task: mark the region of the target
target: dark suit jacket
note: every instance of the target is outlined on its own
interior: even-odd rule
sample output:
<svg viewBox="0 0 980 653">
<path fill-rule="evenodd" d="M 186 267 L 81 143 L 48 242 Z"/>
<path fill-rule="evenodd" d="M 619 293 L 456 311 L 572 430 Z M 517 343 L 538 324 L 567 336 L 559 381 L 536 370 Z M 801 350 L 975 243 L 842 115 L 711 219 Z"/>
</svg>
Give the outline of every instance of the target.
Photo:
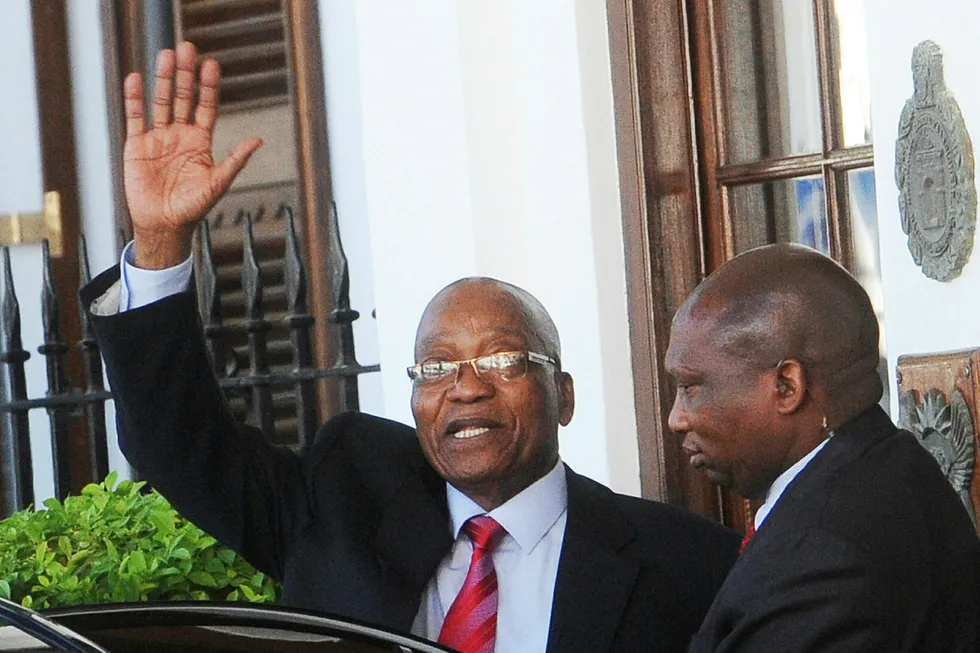
<svg viewBox="0 0 980 653">
<path fill-rule="evenodd" d="M 323 424 L 315 444 L 301 455 L 269 444 L 257 430 L 234 424 L 209 366 L 193 294 L 183 293 L 131 312 L 93 319 L 116 402 L 120 446 L 129 461 L 189 519 L 284 583 L 284 603 L 343 615 L 408 631 L 418 610 L 423 589 L 452 545 L 445 483 L 425 461 L 412 427 L 355 412 L 341 415 Z M 725 528 L 678 508 L 620 495 L 568 470 L 568 517 L 556 583 L 548 649 L 551 653 L 614 651 L 684 651 L 734 560 L 739 538 Z M 82 290 L 86 305 L 104 292 L 119 274 L 111 269 Z"/>
<path fill-rule="evenodd" d="M 731 571 L 691 646 L 691 652 L 743 652 L 804 651 L 835 652 L 980 652 L 980 542 L 961 503 L 929 454 L 906 431 L 899 431 L 877 405 L 840 429 L 786 490 Z"/>
</svg>

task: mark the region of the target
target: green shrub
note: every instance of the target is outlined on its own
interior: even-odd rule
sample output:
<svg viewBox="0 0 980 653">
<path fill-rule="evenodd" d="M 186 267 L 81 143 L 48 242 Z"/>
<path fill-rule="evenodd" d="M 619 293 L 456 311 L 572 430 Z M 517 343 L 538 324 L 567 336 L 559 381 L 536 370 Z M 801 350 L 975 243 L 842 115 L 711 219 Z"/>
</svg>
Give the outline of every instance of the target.
<svg viewBox="0 0 980 653">
<path fill-rule="evenodd" d="M 0 596 L 37 609 L 85 603 L 158 600 L 234 600 L 271 603 L 279 597 L 279 585 L 179 515 L 160 494 L 139 492 L 144 484 L 127 481 L 116 484 L 117 475 L 113 472 L 103 483 L 87 485 L 79 496 L 70 496 L 62 503 L 52 498 L 44 502 L 45 510 L 24 510 L 0 522 Z"/>
</svg>

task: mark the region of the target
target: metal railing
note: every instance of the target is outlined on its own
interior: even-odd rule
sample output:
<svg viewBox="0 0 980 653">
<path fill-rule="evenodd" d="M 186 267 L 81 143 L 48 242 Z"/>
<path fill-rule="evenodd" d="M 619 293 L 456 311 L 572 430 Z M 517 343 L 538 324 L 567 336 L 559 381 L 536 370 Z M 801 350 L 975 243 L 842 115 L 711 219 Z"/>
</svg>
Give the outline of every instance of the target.
<svg viewBox="0 0 980 653">
<path fill-rule="evenodd" d="M 326 318 L 338 331 L 337 355 L 331 365 L 320 369 L 314 365 L 311 331 L 317 321 L 307 310 L 306 277 L 291 210 L 280 206 L 279 217 L 284 217 L 285 243 L 283 271 L 288 311 L 279 317 L 268 315 L 263 309 L 263 283 L 249 214 L 244 214 L 243 263 L 240 277 L 246 312 L 242 321 L 223 320 L 219 276 L 206 221 L 200 227 L 200 255 L 195 267 L 206 341 L 221 386 L 229 396 L 238 395 L 255 423 L 271 438 L 275 430 L 274 390 L 291 390 L 294 402 L 298 448 L 311 445 L 317 427 L 316 382 L 331 378 L 341 385 L 340 410 L 358 409 L 357 375 L 380 370 L 380 365 L 361 365 L 356 362 L 352 324 L 360 315 L 349 307 L 349 267 L 340 242 L 335 213 L 329 216 L 331 239 L 330 261 L 334 310 Z M 83 387 L 74 387 L 64 373 L 63 360 L 70 347 L 60 336 L 59 315 L 61 301 L 54 289 L 48 245 L 42 244 L 43 279 L 40 304 L 45 337 L 37 352 L 46 360 L 48 390 L 44 397 L 28 398 L 25 365 L 31 354 L 22 347 L 19 304 L 14 289 L 9 250 L 3 247 L 0 274 L 0 519 L 34 503 L 29 410 L 46 409 L 50 426 L 55 496 L 62 499 L 72 491 L 72 462 L 68 421 L 84 415 L 89 458 L 84 465 L 90 480 L 102 480 L 109 472 L 105 403 L 113 397 L 104 387 L 101 355 L 91 327 L 87 307 L 80 306 L 82 336 L 78 344 L 84 360 Z M 289 332 L 292 364 L 285 371 L 269 365 L 268 341 L 270 330 L 285 327 Z M 239 356 L 227 343 L 229 337 L 247 338 L 248 370 L 243 374 Z M 84 286 L 91 279 L 84 237 L 80 244 L 80 284 Z"/>
</svg>

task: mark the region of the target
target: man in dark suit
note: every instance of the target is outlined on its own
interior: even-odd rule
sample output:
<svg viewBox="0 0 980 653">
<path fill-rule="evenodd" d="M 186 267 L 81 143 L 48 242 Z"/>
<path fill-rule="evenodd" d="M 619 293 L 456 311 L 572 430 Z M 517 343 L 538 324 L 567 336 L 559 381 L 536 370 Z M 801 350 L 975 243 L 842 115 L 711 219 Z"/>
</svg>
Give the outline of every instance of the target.
<svg viewBox="0 0 980 653">
<path fill-rule="evenodd" d="M 693 466 L 702 469 L 712 480 L 741 494 L 758 508 L 748 530 L 757 529 L 720 591 L 691 646 L 691 652 L 828 651 L 980 651 L 980 543 L 963 506 L 934 461 L 909 433 L 898 430 L 879 406 L 883 387 L 878 372 L 878 325 L 869 299 L 857 281 L 834 261 L 812 250 L 795 245 L 775 245 L 747 252 L 719 268 L 685 301 L 674 319 L 666 365 L 679 386 L 668 424 L 682 435 Z"/>
<path fill-rule="evenodd" d="M 417 334 L 411 403 L 417 429 L 367 415 L 348 413 L 327 421 L 311 449 L 300 454 L 270 445 L 259 431 L 233 423 L 209 364 L 193 295 L 187 290 L 192 229 L 261 143 L 247 140 L 216 166 L 210 150 L 219 75 L 215 61 L 202 62 L 196 113 L 191 121 L 195 50 L 187 43 L 158 57 L 152 130 L 144 130 L 139 75 L 125 80 L 127 131 L 125 158 L 126 190 L 135 239 L 125 250 L 121 266 L 100 275 L 84 290 L 116 400 L 120 445 L 129 460 L 190 519 L 284 583 L 284 602 L 378 623 L 471 651 L 683 651 L 734 560 L 738 537 L 720 526 L 680 509 L 617 494 L 567 469 L 558 456 L 558 427 L 571 421 L 575 397 L 571 375 L 562 370 L 558 331 L 540 302 L 516 286 L 485 278 L 464 279 L 443 289 L 425 309 Z"/>
</svg>

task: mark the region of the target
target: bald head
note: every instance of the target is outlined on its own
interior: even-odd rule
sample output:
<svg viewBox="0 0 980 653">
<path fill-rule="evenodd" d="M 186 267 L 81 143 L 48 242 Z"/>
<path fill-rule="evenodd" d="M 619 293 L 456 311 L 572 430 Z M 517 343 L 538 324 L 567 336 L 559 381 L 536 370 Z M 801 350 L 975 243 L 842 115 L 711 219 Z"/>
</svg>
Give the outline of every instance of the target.
<svg viewBox="0 0 980 653">
<path fill-rule="evenodd" d="M 524 289 L 499 280 L 487 277 L 468 277 L 453 282 L 439 291 L 427 306 L 420 321 L 416 336 L 415 349 L 417 359 L 429 340 L 439 338 L 438 327 L 434 323 L 437 317 L 451 313 L 465 313 L 478 306 L 483 310 L 493 310 L 499 313 L 501 325 L 507 328 L 522 331 L 514 334 L 527 338 L 529 344 L 534 350 L 552 357 L 560 361 L 561 351 L 558 331 L 552 319 L 540 301 Z"/>
<path fill-rule="evenodd" d="M 680 308 L 675 321 L 690 319 L 710 321 L 715 345 L 761 370 L 776 365 L 780 360 L 796 359 L 803 363 L 811 383 L 815 383 L 826 397 L 826 410 L 841 413 L 833 416 L 836 422 L 846 421 L 879 400 L 883 391 L 878 372 L 878 324 L 870 299 L 855 278 L 836 262 L 814 250 L 798 245 L 778 244 L 752 250 L 732 259 L 707 278 Z"/>
</svg>

